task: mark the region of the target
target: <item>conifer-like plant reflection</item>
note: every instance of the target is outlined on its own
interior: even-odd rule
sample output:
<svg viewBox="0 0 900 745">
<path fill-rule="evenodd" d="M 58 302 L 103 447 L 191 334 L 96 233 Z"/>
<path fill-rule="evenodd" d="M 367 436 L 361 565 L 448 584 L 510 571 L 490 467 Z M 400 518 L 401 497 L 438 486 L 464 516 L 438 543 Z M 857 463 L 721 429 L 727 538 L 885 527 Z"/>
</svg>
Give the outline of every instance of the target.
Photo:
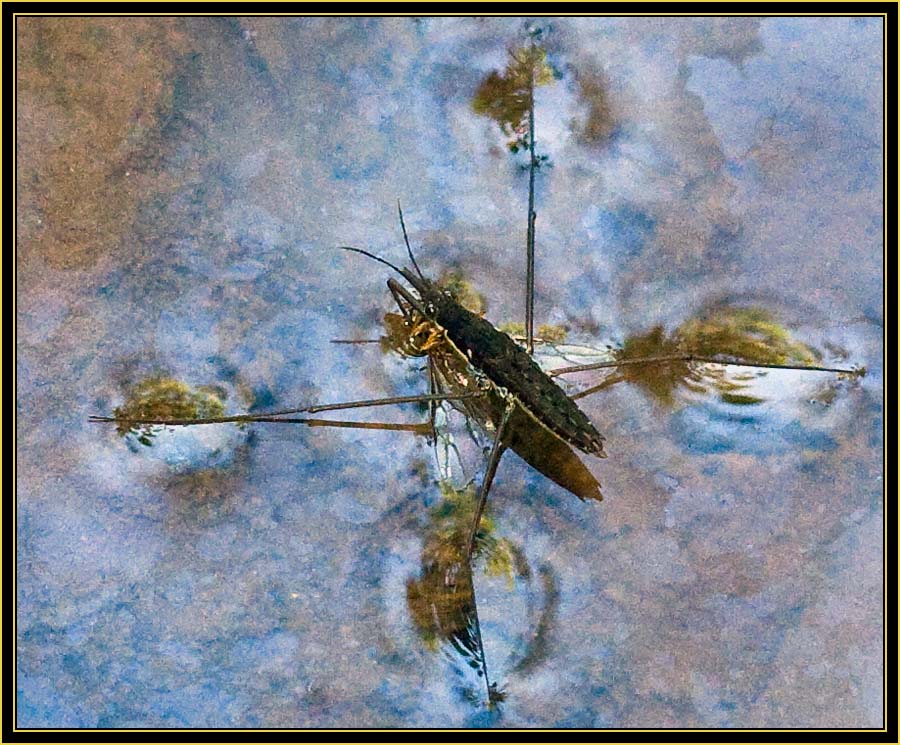
<svg viewBox="0 0 900 745">
<path fill-rule="evenodd" d="M 406 592 L 408 609 L 417 631 L 426 646 L 434 651 L 444 647 L 460 660 L 482 680 L 488 704 L 493 707 L 504 700 L 506 693 L 497 680 L 491 680 L 481 630 L 473 574 L 479 570 L 489 577 L 505 577 L 511 590 L 516 581 L 530 579 L 531 573 L 523 553 L 509 540 L 496 535 L 496 522 L 487 514 L 482 515 L 476 532 L 472 556 L 468 556 L 469 538 L 477 507 L 477 489 L 471 484 L 461 489 L 441 482 L 442 500 L 432 511 L 420 558 L 420 572 L 418 578 L 407 581 Z M 477 700 L 479 695 L 477 691 L 464 688 L 465 697 Z"/>
</svg>

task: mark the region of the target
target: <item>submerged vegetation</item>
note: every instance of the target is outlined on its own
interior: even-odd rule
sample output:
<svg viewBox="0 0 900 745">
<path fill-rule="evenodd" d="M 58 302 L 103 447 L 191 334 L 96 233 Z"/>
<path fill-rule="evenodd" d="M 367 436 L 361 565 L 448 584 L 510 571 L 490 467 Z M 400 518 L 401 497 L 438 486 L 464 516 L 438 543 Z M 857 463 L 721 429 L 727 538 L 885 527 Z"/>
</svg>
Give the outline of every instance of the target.
<svg viewBox="0 0 900 745">
<path fill-rule="evenodd" d="M 437 284 L 450 293 L 454 300 L 468 310 L 481 316 L 487 312 L 488 304 L 486 297 L 475 289 L 461 269 L 453 269 L 442 273 L 438 279 Z"/>
<path fill-rule="evenodd" d="M 503 72 L 493 71 L 484 78 L 472 98 L 472 108 L 475 113 L 492 118 L 509 139 L 507 146 L 511 153 L 528 152 L 533 135 L 529 127 L 529 116 L 533 107 L 533 94 L 536 87 L 550 84 L 562 75 L 549 63 L 546 50 L 537 44 L 532 44 L 510 52 L 511 59 Z M 547 156 L 537 156 L 538 166 L 547 162 Z"/>
<path fill-rule="evenodd" d="M 567 339 L 568 333 L 566 328 L 560 325 L 542 324 L 538 326 L 536 333 L 536 341 L 551 343 L 562 343 Z M 508 322 L 498 326 L 498 330 L 502 331 L 515 338 L 524 338 L 526 334 L 525 324 L 519 322 Z"/>
</svg>

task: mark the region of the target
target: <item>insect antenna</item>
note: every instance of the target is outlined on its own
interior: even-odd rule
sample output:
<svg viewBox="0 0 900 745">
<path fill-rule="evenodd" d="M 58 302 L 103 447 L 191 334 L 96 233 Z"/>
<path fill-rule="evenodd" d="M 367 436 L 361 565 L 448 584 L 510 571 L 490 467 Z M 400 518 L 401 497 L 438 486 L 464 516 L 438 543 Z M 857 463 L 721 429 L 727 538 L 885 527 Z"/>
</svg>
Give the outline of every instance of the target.
<svg viewBox="0 0 900 745">
<path fill-rule="evenodd" d="M 360 248 L 345 246 L 339 246 L 338 249 L 353 252 L 366 256 L 387 266 L 402 276 L 405 276 L 402 270 L 390 262 L 374 254 Z"/>
<path fill-rule="evenodd" d="M 399 199 L 397 205 L 398 207 L 398 212 L 404 239 L 409 256 L 413 265 L 419 277 L 424 280 L 425 278 L 420 269 L 413 254 L 408 237 L 401 207 Z"/>
</svg>

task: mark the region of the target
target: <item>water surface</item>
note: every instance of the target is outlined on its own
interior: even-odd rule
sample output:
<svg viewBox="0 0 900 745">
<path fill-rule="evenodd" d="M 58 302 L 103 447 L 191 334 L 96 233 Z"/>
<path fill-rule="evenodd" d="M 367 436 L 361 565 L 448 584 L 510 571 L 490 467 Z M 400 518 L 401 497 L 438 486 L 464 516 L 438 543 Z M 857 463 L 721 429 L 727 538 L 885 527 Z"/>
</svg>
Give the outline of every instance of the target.
<svg viewBox="0 0 900 745">
<path fill-rule="evenodd" d="M 615 345 L 660 323 L 669 332 L 713 303 L 763 306 L 829 360 L 866 366 L 870 374 L 854 384 L 805 373 L 773 373 L 758 383 L 764 402 L 745 406 L 681 389 L 668 404 L 626 383 L 583 400 L 582 407 L 606 438 L 609 459 L 584 461 L 603 484 L 603 503 L 583 503 L 508 454 L 490 495 L 494 527 L 531 573 L 513 578 L 475 576 L 486 652 L 507 699 L 496 712 L 472 702 L 456 656 L 426 643 L 415 623 L 406 588 L 418 579 L 441 494 L 433 452 L 424 439 L 407 433 L 294 427 L 220 428 L 132 452 L 114 431 L 85 421 L 122 403 L 129 386 L 154 374 L 219 388 L 233 412 L 426 391 L 420 363 L 329 340 L 377 337 L 390 302 L 384 268 L 334 250 L 349 243 L 404 260 L 395 203 L 401 199 L 420 264 L 432 276 L 458 267 L 489 300 L 487 317 L 495 323 L 522 319 L 527 181 L 496 122 L 473 111 L 471 97 L 488 74 L 504 67 L 529 24 L 522 19 L 19 19 L 19 196 L 17 274 L 18 726 L 88 727 L 418 727 L 425 726 L 658 727 L 876 727 L 882 725 L 882 27 L 878 19 L 557 19 L 545 42 L 560 78 L 537 90 L 537 141 L 554 165 L 537 176 L 537 320 L 567 326 L 574 342 Z M 422 410 L 406 407 L 359 418 L 421 422 Z M 484 464 L 469 451 L 470 477 Z"/>
</svg>

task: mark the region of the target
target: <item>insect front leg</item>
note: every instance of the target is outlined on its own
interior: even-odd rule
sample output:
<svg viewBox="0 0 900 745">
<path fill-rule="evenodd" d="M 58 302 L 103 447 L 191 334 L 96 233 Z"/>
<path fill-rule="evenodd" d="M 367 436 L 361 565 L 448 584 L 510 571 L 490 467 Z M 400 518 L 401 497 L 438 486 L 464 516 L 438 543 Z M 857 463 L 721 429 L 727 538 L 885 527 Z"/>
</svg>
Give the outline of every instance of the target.
<svg viewBox="0 0 900 745">
<path fill-rule="evenodd" d="M 392 284 L 392 280 L 388 280 L 387 285 L 393 297 L 395 302 L 408 325 L 412 323 L 412 307 L 403 296 L 399 293 L 395 284 Z"/>
</svg>

